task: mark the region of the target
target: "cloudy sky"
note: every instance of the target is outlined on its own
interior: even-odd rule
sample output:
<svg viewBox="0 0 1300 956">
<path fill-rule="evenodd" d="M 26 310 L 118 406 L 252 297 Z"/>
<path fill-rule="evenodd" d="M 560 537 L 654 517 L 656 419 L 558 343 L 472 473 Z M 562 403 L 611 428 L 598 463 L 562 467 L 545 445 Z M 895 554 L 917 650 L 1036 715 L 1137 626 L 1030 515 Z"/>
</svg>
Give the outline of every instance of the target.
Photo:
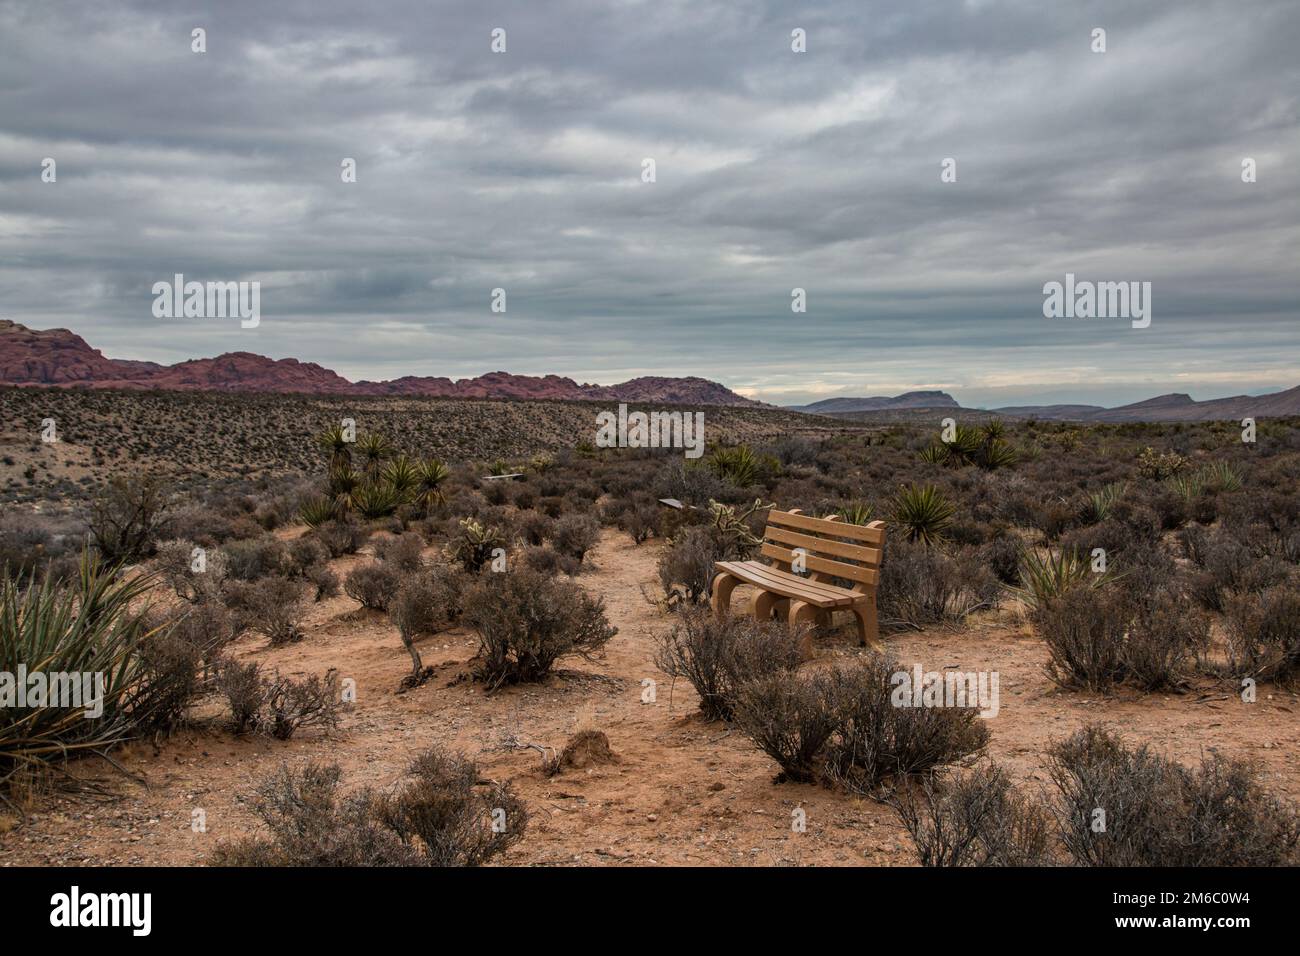
<svg viewBox="0 0 1300 956">
<path fill-rule="evenodd" d="M 970 406 L 1076 400 L 1113 405 L 1175 390 L 1206 398 L 1300 385 L 1300 5 L 1293 0 L 1116 0 L 1102 3 L 675 0 L 388 2 L 224 0 L 220 3 L 0 0 L 0 316 L 37 328 L 70 327 L 110 356 L 171 362 L 238 349 L 319 362 L 353 379 L 428 374 L 466 377 L 497 369 L 611 384 L 639 374 L 703 375 L 775 404 L 942 387 Z M 154 319 L 151 286 L 180 271 L 187 279 L 262 282 L 262 324 L 250 330 L 229 319 Z M 1043 285 L 1070 272 L 1085 280 L 1152 282 L 1153 323 L 1043 318 Z M 356 158 L 357 183 L 342 183 L 342 158 Z M 507 313 L 490 311 L 492 289 L 506 289 Z M 191 52 L 193 28 L 207 30 L 207 53 Z M 807 313 L 791 312 L 793 288 L 806 289 Z M 57 182 L 41 182 L 43 158 L 57 160 Z M 1242 159 L 1255 159 L 1258 182 L 1242 183 Z M 941 182 L 941 162 L 956 159 L 957 182 Z M 493 29 L 505 29 L 506 53 L 491 52 Z M 806 30 L 807 53 L 791 51 L 794 29 Z M 1106 53 L 1092 52 L 1094 27 L 1106 30 Z M 642 182 L 643 159 L 655 160 L 656 182 Z"/>
</svg>

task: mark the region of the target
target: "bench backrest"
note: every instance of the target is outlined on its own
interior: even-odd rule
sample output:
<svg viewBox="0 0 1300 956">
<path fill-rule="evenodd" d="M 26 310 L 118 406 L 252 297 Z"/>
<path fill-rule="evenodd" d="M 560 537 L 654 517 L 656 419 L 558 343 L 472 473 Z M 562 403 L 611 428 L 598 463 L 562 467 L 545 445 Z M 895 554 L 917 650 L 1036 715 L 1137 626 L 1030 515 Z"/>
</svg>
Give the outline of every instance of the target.
<svg viewBox="0 0 1300 956">
<path fill-rule="evenodd" d="M 802 565 L 820 579 L 837 577 L 854 581 L 856 590 L 874 587 L 877 582 L 884 539 L 884 523 L 878 520 L 866 525 L 856 525 L 836 520 L 812 517 L 799 513 L 770 509 L 761 554 L 777 562 L 788 570 L 796 558 L 795 549 L 804 549 Z"/>
</svg>

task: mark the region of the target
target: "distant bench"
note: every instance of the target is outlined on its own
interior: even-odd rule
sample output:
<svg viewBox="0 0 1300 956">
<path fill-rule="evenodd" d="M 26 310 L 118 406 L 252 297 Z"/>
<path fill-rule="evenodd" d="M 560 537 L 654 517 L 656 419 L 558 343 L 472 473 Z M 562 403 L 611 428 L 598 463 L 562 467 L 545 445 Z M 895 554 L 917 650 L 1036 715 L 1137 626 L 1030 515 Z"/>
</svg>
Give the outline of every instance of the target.
<svg viewBox="0 0 1300 956">
<path fill-rule="evenodd" d="M 770 565 L 759 561 L 727 561 L 715 563 L 716 575 L 712 587 L 712 609 L 720 618 L 728 613 L 733 589 L 742 582 L 761 589 L 753 603 L 753 617 L 760 621 L 769 620 L 776 611 L 792 626 L 815 622 L 819 614 L 843 608 L 854 614 L 860 644 L 879 647 L 876 599 L 876 591 L 884 537 L 884 523 L 876 520 L 864 526 L 846 523 L 834 518 L 813 518 L 798 511 L 770 510 L 760 554 L 774 562 Z M 853 582 L 849 589 L 830 583 L 835 577 Z M 808 578 L 791 570 L 797 563 L 812 574 Z M 810 636 L 803 645 L 805 657 L 811 652 Z"/>
</svg>

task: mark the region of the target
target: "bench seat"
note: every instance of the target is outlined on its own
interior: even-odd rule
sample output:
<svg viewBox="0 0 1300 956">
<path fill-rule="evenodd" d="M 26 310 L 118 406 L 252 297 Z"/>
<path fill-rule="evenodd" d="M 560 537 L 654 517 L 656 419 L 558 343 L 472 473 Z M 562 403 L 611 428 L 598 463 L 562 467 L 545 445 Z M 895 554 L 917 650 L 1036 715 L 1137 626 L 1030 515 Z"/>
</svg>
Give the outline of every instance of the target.
<svg viewBox="0 0 1300 956">
<path fill-rule="evenodd" d="M 829 621 L 829 613 L 840 608 L 853 613 L 860 642 L 880 649 L 875 595 L 885 534 L 883 521 L 858 526 L 831 518 L 814 518 L 797 510 L 785 511 L 771 508 L 759 554 L 771 564 L 756 560 L 716 562 L 711 591 L 713 611 L 720 617 L 728 614 L 733 590 L 742 582 L 760 589 L 751 606 L 754 619 L 767 622 L 775 614 L 795 627 L 808 627 L 801 646 L 805 656 L 811 656 L 812 623 Z M 851 588 L 838 587 L 834 580 L 850 581 Z"/>
<path fill-rule="evenodd" d="M 785 597 L 802 600 L 820 609 L 843 608 L 863 600 L 863 595 L 831 584 L 819 583 L 808 578 L 755 561 L 740 562 L 717 562 L 715 566 L 718 571 L 730 574 L 744 582 Z"/>
</svg>

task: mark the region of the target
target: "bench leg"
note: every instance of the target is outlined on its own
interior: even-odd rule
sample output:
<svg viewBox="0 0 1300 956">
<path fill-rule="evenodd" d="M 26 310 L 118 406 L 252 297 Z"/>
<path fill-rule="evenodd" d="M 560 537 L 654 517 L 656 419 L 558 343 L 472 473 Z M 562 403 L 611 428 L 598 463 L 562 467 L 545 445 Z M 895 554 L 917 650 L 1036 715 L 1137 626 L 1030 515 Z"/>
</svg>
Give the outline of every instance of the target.
<svg viewBox="0 0 1300 956">
<path fill-rule="evenodd" d="M 861 646 L 869 646 L 878 651 L 884 651 L 879 639 L 876 604 L 873 596 L 870 601 L 853 606 L 852 611 L 855 618 L 859 641 Z"/>
<path fill-rule="evenodd" d="M 812 645 L 818 610 L 815 606 L 799 600 L 791 600 L 787 620 L 791 629 L 797 629 L 804 625 L 806 629 L 799 646 L 801 656 L 805 661 L 812 657 Z"/>
<path fill-rule="evenodd" d="M 774 609 L 781 599 L 771 592 L 761 591 L 755 596 L 752 607 L 752 615 L 754 620 L 762 624 L 771 620 Z"/>
<path fill-rule="evenodd" d="M 718 618 L 725 617 L 729 610 L 732 593 L 740 580 L 732 575 L 724 572 L 717 575 L 713 581 L 711 599 L 711 606 L 714 613 Z"/>
</svg>

